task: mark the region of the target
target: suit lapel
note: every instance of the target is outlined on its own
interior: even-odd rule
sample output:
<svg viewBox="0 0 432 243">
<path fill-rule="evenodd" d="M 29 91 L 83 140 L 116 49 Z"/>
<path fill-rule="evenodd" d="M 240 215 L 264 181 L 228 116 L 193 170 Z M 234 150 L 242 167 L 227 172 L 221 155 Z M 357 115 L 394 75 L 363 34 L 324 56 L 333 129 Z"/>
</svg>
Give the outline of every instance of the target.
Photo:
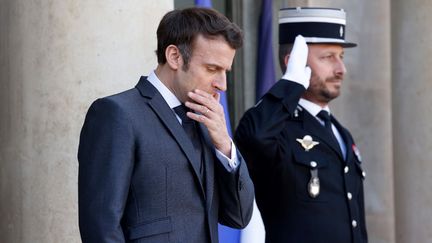
<svg viewBox="0 0 432 243">
<path fill-rule="evenodd" d="M 339 144 L 331 136 L 328 132 L 326 132 L 324 127 L 320 124 L 318 120 L 308 112 L 305 110 L 303 113 L 303 123 L 305 131 L 310 133 L 317 137 L 323 142 L 329 146 L 341 159 L 342 160 L 344 160 L 340 148 Z"/>
<path fill-rule="evenodd" d="M 200 183 L 200 186 L 203 194 L 205 195 L 203 184 L 201 180 L 199 169 L 201 161 L 200 157 L 195 151 L 192 143 L 185 132 L 181 125 L 178 121 L 174 113 L 160 94 L 153 85 L 150 84 L 145 77 L 141 77 L 140 81 L 136 86 L 140 92 L 143 96 L 149 98 L 148 104 L 164 125 L 169 131 L 185 154 L 190 163 L 192 167 L 196 177 Z"/>
</svg>

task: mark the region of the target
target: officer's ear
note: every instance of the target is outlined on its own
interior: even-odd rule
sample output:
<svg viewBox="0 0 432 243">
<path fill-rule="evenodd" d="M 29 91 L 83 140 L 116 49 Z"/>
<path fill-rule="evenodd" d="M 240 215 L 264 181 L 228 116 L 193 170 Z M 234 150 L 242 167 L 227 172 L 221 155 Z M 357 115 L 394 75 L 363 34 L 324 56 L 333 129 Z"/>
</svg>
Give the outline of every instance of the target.
<svg viewBox="0 0 432 243">
<path fill-rule="evenodd" d="M 289 54 L 285 55 L 284 60 L 285 68 L 287 66 L 290 55 L 290 53 L 287 53 Z"/>
</svg>

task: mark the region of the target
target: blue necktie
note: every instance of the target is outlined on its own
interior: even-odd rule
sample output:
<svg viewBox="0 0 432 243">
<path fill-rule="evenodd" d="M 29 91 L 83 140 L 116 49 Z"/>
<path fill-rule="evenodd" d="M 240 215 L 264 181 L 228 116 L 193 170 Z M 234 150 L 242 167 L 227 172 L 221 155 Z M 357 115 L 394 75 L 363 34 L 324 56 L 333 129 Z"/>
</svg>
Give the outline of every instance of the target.
<svg viewBox="0 0 432 243">
<path fill-rule="evenodd" d="M 324 125 L 327 131 L 334 141 L 339 145 L 339 143 L 334 134 L 332 128 L 331 117 L 329 113 L 330 112 L 324 111 L 326 110 L 321 110 L 317 115 L 320 119 L 324 121 Z"/>
</svg>

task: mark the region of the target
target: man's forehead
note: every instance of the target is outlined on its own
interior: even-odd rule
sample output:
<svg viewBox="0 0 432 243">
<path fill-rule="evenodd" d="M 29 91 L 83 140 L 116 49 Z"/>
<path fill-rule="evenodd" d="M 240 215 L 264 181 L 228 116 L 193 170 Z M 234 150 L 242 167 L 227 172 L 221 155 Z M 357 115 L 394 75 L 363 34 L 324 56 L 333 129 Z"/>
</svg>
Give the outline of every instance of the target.
<svg viewBox="0 0 432 243">
<path fill-rule="evenodd" d="M 344 53 L 344 47 L 340 46 L 342 45 L 332 44 L 308 44 L 310 51 L 323 52 L 331 52 Z"/>
</svg>

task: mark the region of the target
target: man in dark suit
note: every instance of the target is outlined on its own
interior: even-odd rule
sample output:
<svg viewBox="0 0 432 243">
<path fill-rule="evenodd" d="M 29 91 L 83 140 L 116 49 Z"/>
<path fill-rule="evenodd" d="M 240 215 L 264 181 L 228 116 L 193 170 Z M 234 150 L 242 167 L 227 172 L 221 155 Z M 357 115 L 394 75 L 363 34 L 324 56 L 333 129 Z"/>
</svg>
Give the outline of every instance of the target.
<svg viewBox="0 0 432 243">
<path fill-rule="evenodd" d="M 355 44 L 346 42 L 344 38 L 345 28 L 345 11 L 337 9 L 309 8 L 297 8 L 293 9 L 282 9 L 280 15 L 280 61 L 286 74 L 262 98 L 256 106 L 247 111 L 241 120 L 235 135 L 235 141 L 246 160 L 255 186 L 257 204 L 261 212 L 266 231 L 266 243 L 300 242 L 305 243 L 367 243 L 364 209 L 363 188 L 364 173 L 360 154 L 349 131 L 340 124 L 330 113 L 329 102 L 339 96 L 341 86 L 346 70 L 343 60 L 344 47 L 354 47 Z"/>
<path fill-rule="evenodd" d="M 192 8 L 168 12 L 160 22 L 157 32 L 158 45 L 157 49 L 158 67 L 147 77 L 141 77 L 135 88 L 115 95 L 99 99 L 92 104 L 87 114 L 81 133 L 78 156 L 79 162 L 79 223 L 82 242 L 156 242 L 165 243 L 169 242 L 188 243 L 218 242 L 218 222 L 234 228 L 243 228 L 249 223 L 253 206 L 254 190 L 246 165 L 227 132 L 223 108 L 219 103 L 219 91 L 226 91 L 226 71 L 231 68 L 236 49 L 242 45 L 242 31 L 224 16 L 211 9 Z"/>
</svg>

